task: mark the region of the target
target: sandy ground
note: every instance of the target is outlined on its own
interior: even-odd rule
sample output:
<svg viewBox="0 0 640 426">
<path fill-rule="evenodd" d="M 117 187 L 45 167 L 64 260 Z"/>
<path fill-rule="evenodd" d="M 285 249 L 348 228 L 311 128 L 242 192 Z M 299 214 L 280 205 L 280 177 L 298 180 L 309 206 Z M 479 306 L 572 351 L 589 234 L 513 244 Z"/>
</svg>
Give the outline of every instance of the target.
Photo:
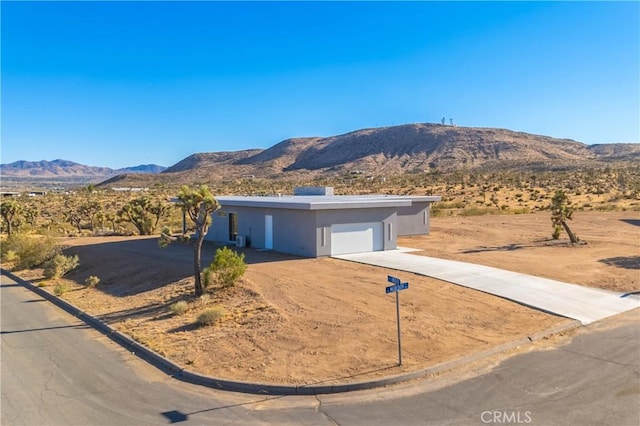
<svg viewBox="0 0 640 426">
<path fill-rule="evenodd" d="M 193 298 L 192 247 L 178 243 L 161 250 L 155 238 L 101 238 L 66 239 L 67 253 L 79 254 L 81 266 L 66 278 L 79 284 L 92 274 L 102 280 L 95 289 L 74 285 L 63 297 L 190 370 L 220 378 L 269 383 L 302 384 L 359 381 L 420 369 L 490 348 L 566 322 L 565 318 L 553 316 L 486 294 L 425 277 L 328 258 L 306 259 L 244 248 L 249 267 L 242 282 L 230 289 L 211 288 L 206 298 Z M 401 238 L 400 245 L 425 249 L 420 254 L 484 264 L 569 282 L 625 292 L 640 291 L 639 213 L 586 213 L 577 214 L 572 228 L 587 244 L 576 246 L 549 240 L 551 228 L 548 212 L 528 215 L 433 218 L 431 235 Z M 397 354 L 395 297 L 384 293 L 388 273 L 410 282 L 410 288 L 400 294 L 404 366 L 397 367 Z M 223 306 L 226 313 L 214 326 L 200 328 L 194 325 L 200 311 L 211 306 Z M 172 315 L 168 306 L 179 300 L 189 301 L 190 310 L 182 316 Z M 51 290 L 53 283 L 41 281 L 38 271 L 21 273 Z M 202 257 L 206 264 L 212 259 L 216 246 L 206 246 Z"/>
</svg>

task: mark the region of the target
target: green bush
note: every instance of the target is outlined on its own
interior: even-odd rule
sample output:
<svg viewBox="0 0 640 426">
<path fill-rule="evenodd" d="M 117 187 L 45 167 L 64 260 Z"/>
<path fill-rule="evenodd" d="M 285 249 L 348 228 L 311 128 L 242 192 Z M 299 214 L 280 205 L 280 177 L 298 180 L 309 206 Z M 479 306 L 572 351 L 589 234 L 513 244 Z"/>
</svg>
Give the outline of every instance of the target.
<svg viewBox="0 0 640 426">
<path fill-rule="evenodd" d="M 225 287 L 233 286 L 242 276 L 246 270 L 246 264 L 244 260 L 245 256 L 244 253 L 240 254 L 226 247 L 217 250 L 213 261 L 208 268 L 210 271 L 214 272 L 219 282 Z"/>
<path fill-rule="evenodd" d="M 209 326 L 214 324 L 220 318 L 224 316 L 226 312 L 225 312 L 224 308 L 220 307 L 213 307 L 215 308 L 210 308 L 204 311 L 198 316 L 197 321 L 198 326 Z"/>
<path fill-rule="evenodd" d="M 85 281 L 85 285 L 88 287 L 95 287 L 98 283 L 99 285 L 100 280 L 97 276 L 89 276 Z"/>
<path fill-rule="evenodd" d="M 177 315 L 182 315 L 186 313 L 188 311 L 189 307 L 188 303 L 185 301 L 179 301 L 170 305 L 170 310 L 172 314 Z"/>
<path fill-rule="evenodd" d="M 66 256 L 62 254 L 56 254 L 53 258 L 45 263 L 44 276 L 48 278 L 59 278 L 63 276 L 74 269 L 79 265 L 79 259 L 77 255 L 73 256 Z"/>
<path fill-rule="evenodd" d="M 60 249 L 53 237 L 45 236 L 35 236 L 19 233 L 12 233 L 0 246 L 0 252 L 3 261 L 15 261 L 14 270 L 30 269 L 40 265 L 53 258 L 60 253 Z"/>
</svg>

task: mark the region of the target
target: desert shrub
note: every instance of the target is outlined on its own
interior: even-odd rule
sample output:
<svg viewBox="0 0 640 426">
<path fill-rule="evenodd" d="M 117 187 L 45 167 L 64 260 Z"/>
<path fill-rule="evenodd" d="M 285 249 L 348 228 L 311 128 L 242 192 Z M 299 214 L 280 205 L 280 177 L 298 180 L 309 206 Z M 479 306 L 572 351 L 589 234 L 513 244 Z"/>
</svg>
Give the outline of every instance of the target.
<svg viewBox="0 0 640 426">
<path fill-rule="evenodd" d="M 2 258 L 3 262 L 14 262 L 19 260 L 19 257 L 17 253 L 13 250 L 6 250 L 8 251 L 4 252 Z"/>
<path fill-rule="evenodd" d="M 457 209 L 464 208 L 467 204 L 463 201 L 454 201 L 452 202 L 439 202 L 432 205 L 432 210 L 447 209 Z"/>
<path fill-rule="evenodd" d="M 214 307 L 208 309 L 204 311 L 198 316 L 197 321 L 198 326 L 209 326 L 214 324 L 217 320 L 225 315 L 225 311 L 223 307 Z"/>
<path fill-rule="evenodd" d="M 0 247 L 0 251 L 3 261 L 7 261 L 10 257 L 15 263 L 14 269 L 18 270 L 34 268 L 55 257 L 55 255 L 61 252 L 54 238 L 47 236 L 34 236 L 21 233 L 12 233 Z"/>
<path fill-rule="evenodd" d="M 197 306 L 202 307 L 206 307 L 206 305 L 210 302 L 211 298 L 211 296 L 210 295 L 205 293 L 206 294 L 203 294 L 199 297 L 198 298 L 196 302 Z"/>
<path fill-rule="evenodd" d="M 100 280 L 97 276 L 89 276 L 85 281 L 85 286 L 90 287 L 95 287 L 98 283 L 99 285 Z"/>
<path fill-rule="evenodd" d="M 213 261 L 207 269 L 210 269 L 216 276 L 218 281 L 225 287 L 233 286 L 242 276 L 246 270 L 246 264 L 244 260 L 245 256 L 244 253 L 238 254 L 237 252 L 226 247 L 217 250 Z"/>
<path fill-rule="evenodd" d="M 444 217 L 450 214 L 450 211 L 442 209 L 432 209 L 430 215 L 434 218 L 440 217 Z"/>
<path fill-rule="evenodd" d="M 499 213 L 501 213 L 494 208 L 492 208 L 469 207 L 462 210 L 459 214 L 461 216 L 473 216 L 490 215 L 494 215 Z"/>
<path fill-rule="evenodd" d="M 69 290 L 69 288 L 67 284 L 65 283 L 57 283 L 54 288 L 53 291 L 54 295 L 59 296 L 60 296 Z"/>
<path fill-rule="evenodd" d="M 208 267 L 203 270 L 202 275 L 202 284 L 205 289 L 209 287 L 212 283 L 213 279 L 213 270 L 209 267 Z"/>
<path fill-rule="evenodd" d="M 45 263 L 45 268 L 43 273 L 45 277 L 50 278 L 59 278 L 63 276 L 74 269 L 79 265 L 79 259 L 77 255 L 73 256 L 66 256 L 62 254 L 56 254 L 54 257 Z"/>
<path fill-rule="evenodd" d="M 595 207 L 595 210 L 598 211 L 603 212 L 614 211 L 616 210 L 616 206 L 612 204 L 603 204 L 605 205 L 600 205 Z"/>
<path fill-rule="evenodd" d="M 177 315 L 182 315 L 186 313 L 189 308 L 188 302 L 184 301 L 179 301 L 170 305 L 170 310 L 172 314 Z"/>
</svg>

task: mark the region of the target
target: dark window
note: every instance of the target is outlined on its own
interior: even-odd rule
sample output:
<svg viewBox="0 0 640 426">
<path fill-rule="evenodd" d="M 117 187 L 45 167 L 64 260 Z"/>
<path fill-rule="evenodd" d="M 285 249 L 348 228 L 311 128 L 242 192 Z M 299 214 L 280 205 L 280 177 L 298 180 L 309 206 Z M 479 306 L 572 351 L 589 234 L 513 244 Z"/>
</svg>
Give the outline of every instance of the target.
<svg viewBox="0 0 640 426">
<path fill-rule="evenodd" d="M 228 214 L 229 224 L 229 241 L 235 241 L 238 234 L 238 226 L 237 213 L 230 213 Z"/>
</svg>

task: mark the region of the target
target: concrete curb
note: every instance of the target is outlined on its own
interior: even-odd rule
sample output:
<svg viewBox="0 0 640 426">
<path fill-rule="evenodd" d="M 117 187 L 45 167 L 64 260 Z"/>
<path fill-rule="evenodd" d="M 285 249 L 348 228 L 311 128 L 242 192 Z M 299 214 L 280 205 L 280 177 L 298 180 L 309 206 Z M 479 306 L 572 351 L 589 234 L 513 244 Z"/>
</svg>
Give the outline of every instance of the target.
<svg viewBox="0 0 640 426">
<path fill-rule="evenodd" d="M 418 371 L 391 376 L 376 380 L 339 384 L 320 385 L 316 384 L 293 386 L 240 382 L 214 378 L 186 370 L 159 354 L 135 341 L 97 318 L 92 316 L 60 298 L 1 268 L 0 272 L 94 328 L 137 356 L 174 378 L 186 382 L 221 390 L 252 394 L 267 395 L 313 395 L 339 393 L 377 388 L 408 381 L 451 370 L 466 364 L 472 363 L 483 359 L 542 339 L 551 335 L 571 330 L 583 326 L 578 320 L 571 320 L 550 329 L 542 331 L 516 341 L 503 344 L 496 347 L 454 360 L 438 364 Z"/>
</svg>

